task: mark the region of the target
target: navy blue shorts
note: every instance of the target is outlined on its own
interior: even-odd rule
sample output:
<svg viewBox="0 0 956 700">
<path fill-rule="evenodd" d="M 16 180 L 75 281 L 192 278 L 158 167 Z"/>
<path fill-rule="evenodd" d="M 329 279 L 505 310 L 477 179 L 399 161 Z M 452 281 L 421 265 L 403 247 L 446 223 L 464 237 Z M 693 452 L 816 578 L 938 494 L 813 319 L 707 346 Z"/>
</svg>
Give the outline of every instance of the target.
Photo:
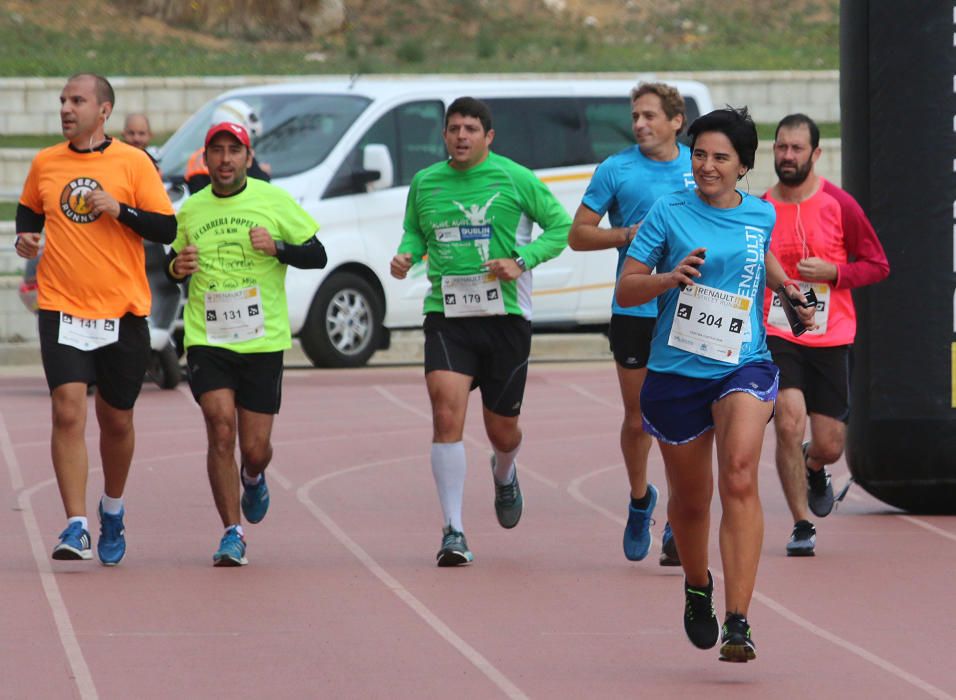
<svg viewBox="0 0 956 700">
<path fill-rule="evenodd" d="M 641 393 L 641 406 L 644 431 L 667 444 L 680 445 L 691 441 L 714 427 L 712 404 L 733 392 L 744 392 L 752 395 L 761 401 L 774 402 L 778 392 L 779 370 L 772 362 L 762 361 L 743 365 L 727 376 L 717 379 L 705 379 L 648 371 Z"/>
</svg>

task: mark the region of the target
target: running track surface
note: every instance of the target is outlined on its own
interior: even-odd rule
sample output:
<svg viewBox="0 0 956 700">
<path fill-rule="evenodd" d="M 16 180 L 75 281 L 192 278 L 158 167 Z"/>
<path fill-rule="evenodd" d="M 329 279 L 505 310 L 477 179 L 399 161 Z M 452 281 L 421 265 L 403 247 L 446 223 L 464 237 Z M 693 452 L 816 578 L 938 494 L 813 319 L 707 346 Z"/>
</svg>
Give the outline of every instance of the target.
<svg viewBox="0 0 956 700">
<path fill-rule="evenodd" d="M 625 561 L 620 544 L 628 495 L 618 444 L 621 410 L 613 365 L 601 362 L 575 365 L 535 364 L 531 368 L 522 420 L 525 437 L 518 465 L 527 506 L 519 527 L 506 532 L 495 523 L 491 477 L 477 394 L 472 396 L 465 439 L 469 461 L 464 528 L 477 561 L 468 568 L 438 569 L 433 565 L 442 523 L 429 465 L 430 415 L 420 367 L 397 367 L 342 371 L 287 370 L 270 475 L 272 506 L 263 523 L 246 527 L 250 565 L 240 569 L 214 569 L 210 560 L 221 533 L 204 472 L 205 437 L 201 416 L 186 387 L 164 392 L 146 385 L 136 408 L 137 446 L 127 497 L 128 557 L 109 570 L 93 562 L 53 562 L 48 558 L 64 520 L 49 458 L 49 399 L 41 376 L 4 371 L 0 394 L 0 535 L 4 557 L 0 569 L 0 698 L 617 698 L 956 698 L 956 635 L 951 578 L 956 558 L 956 519 L 904 515 L 854 488 L 837 512 L 818 522 L 818 555 L 808 559 L 787 559 L 783 550 L 792 526 L 774 469 L 772 430 L 768 430 L 760 471 L 767 532 L 751 616 L 759 658 L 745 665 L 718 663 L 716 650 L 694 650 L 682 633 L 682 575 L 656 564 L 665 511 L 659 506 L 652 556 L 640 564 Z M 101 489 L 95 423 L 89 421 L 91 514 Z M 651 457 L 650 478 L 666 493 L 662 464 L 656 446 Z M 844 463 L 832 467 L 837 488 L 848 478 Z M 712 536 L 712 569 L 719 574 L 716 536 Z M 718 616 L 723 617 L 722 579 L 717 577 Z"/>
</svg>

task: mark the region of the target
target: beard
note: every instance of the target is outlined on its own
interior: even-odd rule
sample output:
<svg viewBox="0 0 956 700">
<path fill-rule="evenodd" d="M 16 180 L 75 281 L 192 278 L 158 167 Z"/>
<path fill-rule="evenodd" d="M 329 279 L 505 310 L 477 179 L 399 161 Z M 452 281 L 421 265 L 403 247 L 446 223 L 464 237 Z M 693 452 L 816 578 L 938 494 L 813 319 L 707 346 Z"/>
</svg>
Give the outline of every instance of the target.
<svg viewBox="0 0 956 700">
<path fill-rule="evenodd" d="M 804 165 L 797 164 L 795 170 L 782 173 L 780 164 L 775 161 L 774 167 L 777 175 L 781 183 L 788 186 L 797 186 L 802 184 L 808 177 L 812 168 L 812 162 L 809 158 Z"/>
</svg>

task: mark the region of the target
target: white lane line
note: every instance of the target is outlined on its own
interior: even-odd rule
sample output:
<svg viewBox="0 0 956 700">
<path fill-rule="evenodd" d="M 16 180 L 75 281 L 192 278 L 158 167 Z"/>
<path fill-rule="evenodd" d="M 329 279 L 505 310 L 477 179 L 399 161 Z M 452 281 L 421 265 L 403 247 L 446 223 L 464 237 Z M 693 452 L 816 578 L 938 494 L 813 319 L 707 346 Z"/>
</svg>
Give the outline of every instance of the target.
<svg viewBox="0 0 956 700">
<path fill-rule="evenodd" d="M 612 402 L 606 398 L 593 393 L 585 388 L 573 383 L 571 384 L 565 385 L 572 390 L 588 398 L 601 405 L 614 409 L 620 409 L 623 415 L 623 409 L 621 401 Z"/>
<path fill-rule="evenodd" d="M 956 541 L 956 534 L 945 530 L 914 516 L 898 513 L 893 516 L 947 539 Z M 847 495 L 847 499 L 859 502 L 864 502 L 869 499 L 851 491 Z"/>
<path fill-rule="evenodd" d="M 584 496 L 580 489 L 580 484 L 591 478 L 612 470 L 620 470 L 624 465 L 622 463 L 606 466 L 585 474 L 576 478 L 569 483 L 567 490 L 574 500 L 589 507 L 604 516 L 622 526 L 626 526 L 626 518 L 605 508 Z"/>
<path fill-rule="evenodd" d="M 31 506 L 30 499 L 33 493 L 40 489 L 55 483 L 55 479 L 49 479 L 23 491 L 22 471 L 13 449 L 3 416 L 0 411 L 0 444 L 12 485 L 20 483 L 17 502 L 40 578 L 42 587 L 49 606 L 80 697 L 84 700 L 95 700 L 99 697 L 70 619 L 69 613 L 60 591 L 45 548 L 37 521 Z"/>
<path fill-rule="evenodd" d="M 940 536 L 953 541 L 956 541 L 956 534 L 947 531 L 915 517 L 907 515 L 897 515 L 896 517 L 914 525 L 920 527 Z"/>
<path fill-rule="evenodd" d="M 509 698 L 522 699 L 527 697 L 520 689 L 478 651 L 457 634 L 422 602 L 391 575 L 363 548 L 354 540 L 319 506 L 310 497 L 311 489 L 323 481 L 361 470 L 398 462 L 420 459 L 420 455 L 404 456 L 358 465 L 320 476 L 306 483 L 297 490 L 298 499 L 349 552 L 354 556 L 376 577 L 444 640 L 459 652 L 463 657 L 483 674 Z"/>
<path fill-rule="evenodd" d="M 430 413 L 426 413 L 399 398 L 383 386 L 379 385 L 373 385 L 372 388 L 387 400 L 397 406 L 425 420 L 431 425 L 432 421 L 432 417 Z M 520 463 L 522 474 L 530 476 L 534 479 L 554 489 L 558 488 L 558 483 L 529 467 L 524 463 Z M 488 449 L 486 443 L 465 433 L 463 439 L 474 447 Z"/>
<path fill-rule="evenodd" d="M 922 690 L 932 697 L 942 700 L 956 700 L 955 698 L 939 688 L 869 651 L 809 621 L 768 596 L 756 590 L 752 593 L 754 598 L 779 615 L 809 632 L 853 654 L 886 672 Z M 589 479 L 619 466 L 614 464 L 585 474 L 572 481 L 568 488 L 569 493 L 577 500 L 619 524 L 625 524 L 625 519 L 611 512 L 587 498 L 580 491 L 580 484 Z M 715 577 L 723 579 L 722 571 L 712 566 L 711 571 Z"/>
</svg>

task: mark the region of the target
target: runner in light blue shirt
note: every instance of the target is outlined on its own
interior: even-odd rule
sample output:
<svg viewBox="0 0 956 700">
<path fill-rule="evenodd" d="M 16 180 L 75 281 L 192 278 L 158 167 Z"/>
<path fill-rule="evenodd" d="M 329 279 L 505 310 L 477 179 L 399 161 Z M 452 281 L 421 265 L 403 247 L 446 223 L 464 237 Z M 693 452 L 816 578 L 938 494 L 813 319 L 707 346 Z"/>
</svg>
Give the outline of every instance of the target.
<svg viewBox="0 0 956 700">
<path fill-rule="evenodd" d="M 627 248 L 654 202 L 662 195 L 695 187 L 691 170 L 689 149 L 676 141 L 686 122 L 684 101 L 676 89 L 663 83 L 643 83 L 631 90 L 632 126 L 636 144 L 608 158 L 598 167 L 578 209 L 569 236 L 569 245 L 575 250 L 598 250 L 617 249 L 616 277 L 620 275 L 626 256 Z M 627 559 L 638 562 L 647 556 L 652 540 L 650 528 L 659 493 L 656 487 L 647 481 L 647 461 L 652 439 L 642 428 L 640 394 L 647 371 L 651 337 L 657 313 L 656 303 L 650 302 L 637 306 L 622 306 L 614 299 L 608 335 L 616 363 L 624 410 L 620 442 L 630 484 L 631 496 L 623 539 L 623 549 Z M 669 527 L 665 524 L 660 565 L 679 565 L 679 558 Z M 606 213 L 612 228 L 599 227 Z"/>
<path fill-rule="evenodd" d="M 795 283 L 789 281 L 768 247 L 775 216 L 771 206 L 736 189 L 737 182 L 753 167 L 757 143 L 756 129 L 746 110 L 720 109 L 698 119 L 689 130 L 696 191 L 665 196 L 654 205 L 632 245 L 618 284 L 617 299 L 626 306 L 659 298 L 660 316 L 652 345 L 648 373 L 641 396 L 645 430 L 658 438 L 670 488 L 668 514 L 685 575 L 685 633 L 697 648 L 710 649 L 720 640 L 720 660 L 738 662 L 753 660 L 756 655 L 747 614 L 755 584 L 763 534 L 763 516 L 756 483 L 764 430 L 772 415 L 779 374 L 766 348 L 762 309 L 763 285 L 780 290 L 793 300 L 806 302 Z M 708 567 L 710 504 L 714 488 L 711 458 L 716 445 L 717 479 L 722 508 L 719 539 L 724 578 L 726 617 L 720 628 L 713 603 L 713 580 Z M 803 323 L 812 326 L 813 310 L 801 308 Z"/>
</svg>

